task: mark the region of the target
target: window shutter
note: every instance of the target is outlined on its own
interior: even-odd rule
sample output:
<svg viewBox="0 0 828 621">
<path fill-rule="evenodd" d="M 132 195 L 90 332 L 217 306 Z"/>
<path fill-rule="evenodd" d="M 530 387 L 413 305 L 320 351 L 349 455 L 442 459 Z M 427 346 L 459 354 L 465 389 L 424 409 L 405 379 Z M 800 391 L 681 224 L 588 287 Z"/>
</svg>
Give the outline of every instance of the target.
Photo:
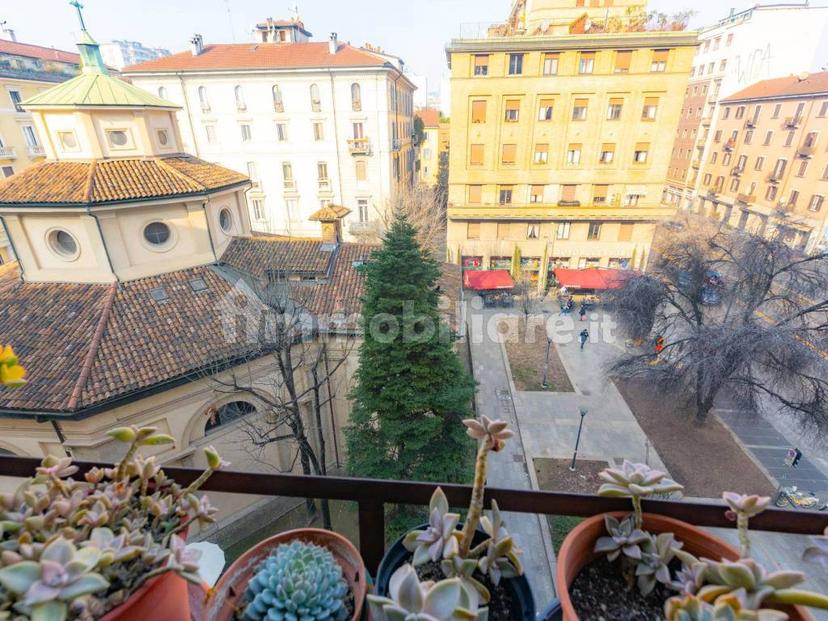
<svg viewBox="0 0 828 621">
<path fill-rule="evenodd" d="M 622 72 L 629 71 L 630 65 L 631 63 L 632 51 L 628 50 L 623 51 L 616 51 L 615 70 L 618 72 Z"/>
<path fill-rule="evenodd" d="M 562 200 L 567 201 L 575 201 L 576 195 L 577 185 L 562 185 Z"/>
<path fill-rule="evenodd" d="M 502 163 L 514 163 L 516 158 L 516 144 L 503 144 L 502 149 Z"/>
<path fill-rule="evenodd" d="M 666 62 L 668 59 L 669 49 L 660 49 L 653 51 L 653 62 Z"/>
<path fill-rule="evenodd" d="M 468 189 L 469 195 L 468 199 L 470 203 L 479 204 L 482 200 L 482 185 L 470 185 Z"/>
<path fill-rule="evenodd" d="M 471 144 L 470 162 L 471 164 L 480 165 L 484 163 L 484 144 Z"/>
<path fill-rule="evenodd" d="M 486 100 L 477 100 L 472 102 L 472 123 L 484 123 L 486 119 Z"/>
</svg>

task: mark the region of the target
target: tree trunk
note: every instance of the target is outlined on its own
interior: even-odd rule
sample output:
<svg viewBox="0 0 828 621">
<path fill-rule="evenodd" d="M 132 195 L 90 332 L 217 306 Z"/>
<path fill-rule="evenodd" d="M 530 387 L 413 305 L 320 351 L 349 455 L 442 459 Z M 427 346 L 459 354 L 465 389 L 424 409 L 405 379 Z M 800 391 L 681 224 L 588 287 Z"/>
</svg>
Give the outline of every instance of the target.
<svg viewBox="0 0 828 621">
<path fill-rule="evenodd" d="M 313 381 L 314 409 L 317 432 L 317 436 L 319 457 L 319 473 L 322 477 L 327 475 L 326 460 L 326 447 L 322 422 L 322 418 L 320 396 L 320 384 L 318 376 L 318 359 L 316 364 L 311 369 Z M 320 504 L 323 522 L 323 527 L 329 530 L 331 529 L 331 521 L 330 508 L 328 499 L 322 498 Z"/>
<path fill-rule="evenodd" d="M 698 368 L 696 375 L 696 385 L 695 396 L 696 410 L 695 421 L 698 425 L 702 425 L 705 421 L 710 408 L 706 406 L 706 400 L 704 397 L 704 389 L 703 372 L 701 368 Z"/>
</svg>

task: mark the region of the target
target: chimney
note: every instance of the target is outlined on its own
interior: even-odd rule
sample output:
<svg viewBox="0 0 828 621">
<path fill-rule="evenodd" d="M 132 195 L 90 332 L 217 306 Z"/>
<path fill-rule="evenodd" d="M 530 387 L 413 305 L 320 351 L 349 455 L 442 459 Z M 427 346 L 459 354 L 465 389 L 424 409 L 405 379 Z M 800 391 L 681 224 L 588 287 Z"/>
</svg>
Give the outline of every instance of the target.
<svg viewBox="0 0 828 621">
<path fill-rule="evenodd" d="M 3 38 L 12 42 L 16 42 L 17 41 L 16 37 L 15 32 L 12 28 L 7 27 L 6 22 L 0 22 L 0 27 L 2 30 L 2 38 Z"/>
<path fill-rule="evenodd" d="M 337 32 L 331 32 L 329 40 L 329 54 L 336 54 L 338 47 Z"/>
<path fill-rule="evenodd" d="M 203 37 L 199 34 L 195 34 L 191 40 L 191 48 L 193 56 L 197 56 L 202 53 L 204 48 L 203 43 Z"/>
<path fill-rule="evenodd" d="M 322 242 L 328 244 L 337 244 L 342 241 L 342 220 L 352 211 L 342 206 L 331 204 L 322 208 L 310 216 L 308 220 L 321 222 Z"/>
</svg>

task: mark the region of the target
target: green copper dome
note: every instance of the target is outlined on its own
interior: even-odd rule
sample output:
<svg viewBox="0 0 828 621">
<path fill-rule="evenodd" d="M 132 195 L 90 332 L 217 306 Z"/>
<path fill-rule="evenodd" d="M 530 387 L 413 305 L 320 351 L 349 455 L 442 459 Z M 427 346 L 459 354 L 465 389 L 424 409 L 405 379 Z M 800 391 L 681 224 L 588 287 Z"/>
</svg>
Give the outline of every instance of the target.
<svg viewBox="0 0 828 621">
<path fill-rule="evenodd" d="M 109 74 L 101 55 L 99 45 L 86 30 L 81 13 L 82 5 L 78 2 L 70 2 L 77 8 L 81 27 L 80 40 L 77 44 L 81 58 L 81 74 L 69 80 L 31 97 L 22 102 L 23 106 L 29 108 L 54 107 L 149 107 L 171 109 L 181 108 L 178 105 L 155 96 L 142 89 Z"/>
</svg>

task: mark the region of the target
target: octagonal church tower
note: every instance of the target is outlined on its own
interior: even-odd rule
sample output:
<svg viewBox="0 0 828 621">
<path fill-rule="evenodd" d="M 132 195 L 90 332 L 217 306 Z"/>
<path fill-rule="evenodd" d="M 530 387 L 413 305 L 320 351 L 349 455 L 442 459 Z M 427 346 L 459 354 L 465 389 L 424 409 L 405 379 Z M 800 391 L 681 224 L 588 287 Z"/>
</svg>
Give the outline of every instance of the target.
<svg viewBox="0 0 828 621">
<path fill-rule="evenodd" d="M 248 177 L 181 152 L 181 140 L 175 112 L 179 107 L 109 74 L 97 44 L 86 30 L 80 11 L 81 39 L 78 45 L 82 61 L 82 74 L 22 102 L 26 110 L 31 111 L 48 157 L 0 184 L 0 217 L 18 259 L 22 280 L 32 282 L 104 283 L 131 280 L 216 262 L 233 237 L 250 235 L 250 222 L 244 193 L 250 185 Z"/>
</svg>

